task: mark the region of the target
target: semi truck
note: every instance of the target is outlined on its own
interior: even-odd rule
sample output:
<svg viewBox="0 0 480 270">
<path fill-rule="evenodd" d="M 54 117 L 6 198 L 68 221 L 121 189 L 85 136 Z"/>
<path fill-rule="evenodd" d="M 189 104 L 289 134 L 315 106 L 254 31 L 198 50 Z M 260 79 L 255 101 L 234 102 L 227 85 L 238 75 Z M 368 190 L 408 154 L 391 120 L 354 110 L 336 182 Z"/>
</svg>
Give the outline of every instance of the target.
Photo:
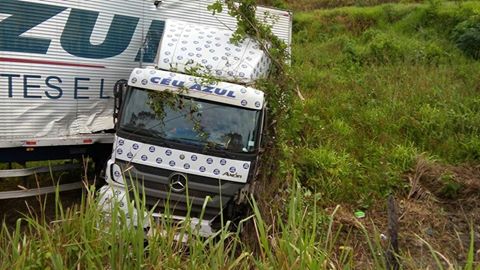
<svg viewBox="0 0 480 270">
<path fill-rule="evenodd" d="M 210 235 L 221 226 L 221 220 L 232 220 L 241 215 L 246 202 L 245 198 L 256 173 L 266 113 L 265 94 L 261 91 L 253 88 L 255 81 L 266 77 L 271 61 L 255 40 L 248 38 L 237 44 L 229 42 L 233 32 L 203 25 L 171 20 L 166 20 L 165 32 L 161 40 L 155 66 L 134 69 L 124 87 L 117 91 L 119 110 L 113 149 L 106 171 L 107 184 L 101 191 L 102 203 L 117 201 L 128 214 L 128 200 L 136 197 L 133 193 L 135 189 L 145 201 L 146 208 L 159 218 L 166 212 L 176 221 L 182 221 L 186 215 L 194 220 L 193 226 L 200 226 L 200 235 Z"/>
<path fill-rule="evenodd" d="M 115 136 L 114 116 L 115 100 L 113 90 L 115 83 L 123 79 L 128 79 L 133 68 L 141 68 L 135 71 L 145 75 L 150 72 L 164 72 L 173 68 L 173 59 L 168 57 L 172 51 L 160 49 L 160 45 L 168 47 L 172 44 L 178 45 L 178 33 L 168 32 L 176 28 L 166 23 L 170 19 L 212 27 L 222 30 L 235 30 L 237 20 L 225 13 L 212 14 L 207 7 L 213 0 L 166 0 L 162 1 L 144 0 L 61 0 L 1 0 L 0 5 L 0 165 L 14 162 L 24 164 L 29 161 L 68 159 L 90 157 L 102 168 L 109 158 L 113 144 L 117 148 L 122 137 L 124 143 L 134 142 L 128 134 L 125 119 L 118 118 L 117 127 L 119 135 Z M 256 15 L 271 24 L 274 33 L 290 45 L 291 35 L 291 15 L 288 11 L 259 7 Z M 246 160 L 242 164 L 236 161 L 230 175 L 221 177 L 245 182 L 248 172 L 243 166 L 252 166 L 252 161 L 237 155 L 249 155 L 257 146 L 257 141 L 246 133 L 242 135 L 247 152 L 223 154 L 225 161 L 235 160 Z M 202 54 L 221 58 L 226 57 L 209 51 L 226 45 L 213 40 L 207 34 L 192 41 L 185 57 Z M 221 88 L 209 88 L 216 100 L 202 99 L 198 106 L 209 106 L 218 99 L 234 101 L 233 96 L 242 95 L 228 85 Z M 54 191 L 54 186 L 39 189 L 0 191 L 0 199 L 16 198 L 42 194 Z M 0 179 L 54 170 L 58 168 L 34 167 L 36 168 L 6 169 L 0 170 Z M 140 102 L 144 91 L 131 90 L 125 93 L 123 107 L 129 109 L 129 102 Z M 140 88 L 145 79 L 149 88 L 153 83 L 150 78 L 137 78 L 137 86 L 131 77 L 128 81 L 130 87 Z M 199 54 L 195 42 L 211 41 L 208 51 Z M 154 83 L 163 87 L 168 81 L 168 75 L 158 73 Z M 260 107 L 251 107 L 253 117 L 260 117 L 263 100 L 258 100 Z M 82 187 L 80 183 L 60 185 L 60 191 Z M 157 146 L 177 151 L 168 146 L 177 142 L 166 142 Z M 191 90 L 192 98 L 199 98 L 201 90 Z M 181 82 L 177 79 L 170 79 L 172 89 Z M 115 150 L 112 161 L 124 156 Z M 147 116 L 132 111 L 140 121 Z M 144 70 L 148 66 L 157 66 L 158 70 Z M 232 56 L 238 48 L 232 47 Z M 187 82 L 191 77 L 185 77 L 183 82 Z M 210 69 L 220 72 L 216 66 Z M 249 107 L 251 100 L 246 99 Z M 206 158 L 198 154 L 197 158 Z M 57 169 L 66 169 L 63 165 Z M 215 150 L 219 153 L 226 150 Z M 169 43 L 163 44 L 169 38 Z"/>
</svg>

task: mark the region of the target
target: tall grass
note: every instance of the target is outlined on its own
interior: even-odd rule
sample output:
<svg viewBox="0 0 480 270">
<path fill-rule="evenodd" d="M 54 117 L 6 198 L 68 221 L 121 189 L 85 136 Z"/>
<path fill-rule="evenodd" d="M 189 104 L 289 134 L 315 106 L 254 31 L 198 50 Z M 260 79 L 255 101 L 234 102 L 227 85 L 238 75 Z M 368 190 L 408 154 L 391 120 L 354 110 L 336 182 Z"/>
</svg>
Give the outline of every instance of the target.
<svg viewBox="0 0 480 270">
<path fill-rule="evenodd" d="M 385 244 L 376 230 L 372 230 L 369 222 L 356 220 L 351 214 L 333 206 L 340 204 L 366 210 L 382 201 L 387 194 L 400 193 L 408 187 L 402 176 L 414 166 L 417 156 L 422 155 L 446 164 L 478 164 L 480 157 L 480 100 L 478 96 L 480 63 L 464 54 L 451 38 L 456 25 L 480 12 L 480 5 L 473 1 L 447 2 L 431 1 L 425 4 L 402 4 L 367 7 L 350 7 L 296 14 L 294 24 L 294 42 L 292 50 L 292 71 L 307 101 L 292 104 L 293 109 L 286 122 L 278 123 L 278 138 L 283 144 L 281 165 L 272 187 L 288 178 L 292 180 L 280 207 L 262 211 L 255 200 L 251 199 L 252 213 L 240 225 L 244 232 L 222 229 L 213 237 L 200 237 L 190 225 L 188 220 L 178 225 L 168 218 L 155 220 L 138 197 L 128 206 L 113 205 L 108 213 L 99 212 L 94 188 L 89 188 L 79 204 L 69 209 L 63 209 L 57 193 L 56 216 L 50 221 L 44 214 L 24 216 L 11 228 L 4 223 L 0 232 L 0 269 L 163 269 L 168 268 L 199 269 L 384 269 Z M 420 265 L 415 254 L 397 254 L 405 269 L 436 268 L 477 269 L 475 238 L 478 229 L 473 227 L 465 263 L 460 264 L 444 256 L 425 241 L 420 240 L 422 247 L 429 251 L 434 265 Z M 341 213 L 356 222 L 354 227 L 343 227 L 337 217 Z M 146 237 L 142 224 L 154 224 L 150 234 Z M 135 208 L 147 213 L 146 217 L 132 215 Z M 177 241 L 179 234 L 188 237 L 186 243 Z M 355 236 L 361 243 L 349 241 Z M 268 202 L 278 198 L 261 198 Z"/>
<path fill-rule="evenodd" d="M 335 221 L 339 206 L 329 213 L 316 206 L 320 197 L 309 194 L 299 185 L 295 185 L 288 196 L 285 212 L 272 212 L 275 217 L 272 225 L 267 224 L 254 199 L 251 200 L 252 213 L 241 222 L 237 231 L 231 231 L 228 223 L 214 235 L 209 237 L 200 236 L 197 228 L 191 226 L 191 220 L 188 216 L 183 223 L 175 223 L 168 215 L 160 219 L 154 218 L 141 201 L 133 200 L 126 206 L 113 201 L 108 210 L 99 210 L 100 203 L 93 186 L 89 188 L 78 205 L 64 210 L 58 196 L 56 206 L 58 210 L 55 217 L 48 219 L 43 215 L 28 215 L 18 220 L 14 227 L 9 227 L 4 223 L 0 231 L 0 269 L 253 269 L 355 269 L 359 267 L 373 269 L 385 269 L 384 247 L 376 233 L 369 232 L 358 220 L 359 233 L 363 235 L 365 244 L 364 258 L 360 262 L 354 255 L 353 247 L 349 247 L 342 236 L 345 232 Z M 468 259 L 464 269 L 473 269 L 474 263 L 473 230 L 472 243 L 467 253 Z M 438 258 L 440 254 L 432 249 L 432 256 L 438 260 L 438 266 L 443 267 L 446 263 Z M 250 245 L 241 240 L 246 234 L 250 234 Z M 134 208 L 146 215 L 133 215 Z M 150 224 L 148 232 L 143 228 L 145 224 Z M 134 197 L 141 198 L 138 192 L 134 192 Z M 399 254 L 400 258 L 406 254 Z"/>
<path fill-rule="evenodd" d="M 301 188 L 297 186 L 291 192 L 285 212 L 275 212 L 275 223 L 271 225 L 266 224 L 255 201 L 251 199 L 252 215 L 241 221 L 238 230 L 231 232 L 227 221 L 226 226 L 211 237 L 200 237 L 196 227 L 190 226 L 191 219 L 187 216 L 186 220 L 181 224 L 174 223 L 168 215 L 164 218 L 156 219 L 146 209 L 138 192 L 134 192 L 135 199 L 126 206 L 113 201 L 106 211 L 100 211 L 99 206 L 100 202 L 93 187 L 87 190 L 78 205 L 64 210 L 57 194 L 56 199 L 56 216 L 49 221 L 44 215 L 28 215 L 18 220 L 14 227 L 10 228 L 3 224 L 0 233 L 0 269 L 172 269 L 247 269 L 251 268 L 266 269 L 276 268 L 287 269 L 316 269 L 354 265 L 351 251 L 343 251 L 337 258 L 336 254 L 337 235 L 333 228 L 334 214 L 328 215 L 316 207 L 315 198 L 308 203 Z M 248 246 L 241 241 L 241 231 L 246 225 L 247 229 L 242 233 L 253 233 L 253 246 Z M 145 224 L 151 224 L 148 235 L 144 229 Z M 134 215 L 134 208 L 146 215 Z"/>
</svg>

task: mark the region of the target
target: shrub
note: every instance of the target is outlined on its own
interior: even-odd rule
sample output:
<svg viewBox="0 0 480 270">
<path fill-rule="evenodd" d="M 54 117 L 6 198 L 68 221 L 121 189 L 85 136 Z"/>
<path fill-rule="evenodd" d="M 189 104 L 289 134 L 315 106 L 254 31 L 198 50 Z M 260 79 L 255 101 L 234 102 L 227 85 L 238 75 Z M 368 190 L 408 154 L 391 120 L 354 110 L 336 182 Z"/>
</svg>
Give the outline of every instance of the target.
<svg viewBox="0 0 480 270">
<path fill-rule="evenodd" d="M 480 16 L 475 16 L 471 18 L 460 23 L 454 28 L 453 35 L 453 39 L 456 45 L 462 52 L 468 56 L 478 60 L 480 59 Z"/>
</svg>

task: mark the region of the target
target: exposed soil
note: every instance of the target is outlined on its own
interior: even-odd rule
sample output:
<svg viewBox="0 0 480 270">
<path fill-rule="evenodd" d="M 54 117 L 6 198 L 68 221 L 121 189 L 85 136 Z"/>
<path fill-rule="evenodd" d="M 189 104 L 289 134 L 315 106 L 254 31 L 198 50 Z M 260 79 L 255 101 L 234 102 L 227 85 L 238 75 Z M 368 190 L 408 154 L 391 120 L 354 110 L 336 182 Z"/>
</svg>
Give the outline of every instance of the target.
<svg viewBox="0 0 480 270">
<path fill-rule="evenodd" d="M 448 269 L 453 265 L 465 265 L 470 245 L 473 239 L 475 261 L 480 263 L 480 166 L 463 165 L 459 166 L 443 166 L 423 159 L 419 159 L 414 170 L 405 174 L 405 179 L 408 183 L 410 189 L 404 194 L 397 195 L 396 202 L 398 213 L 400 260 L 404 267 L 408 269 L 437 269 L 437 263 L 432 255 L 433 251 L 438 260 Z M 335 217 L 337 229 L 341 231 L 346 243 L 354 250 L 355 261 L 360 262 L 360 268 L 372 268 L 371 252 L 367 244 L 365 234 L 361 231 L 362 226 L 367 229 L 370 240 L 377 246 L 382 246 L 385 251 L 389 245 L 387 206 L 386 201 L 384 205 L 379 205 L 368 211 L 366 218 L 358 219 L 353 216 L 354 210 L 347 207 L 340 208 Z"/>
</svg>

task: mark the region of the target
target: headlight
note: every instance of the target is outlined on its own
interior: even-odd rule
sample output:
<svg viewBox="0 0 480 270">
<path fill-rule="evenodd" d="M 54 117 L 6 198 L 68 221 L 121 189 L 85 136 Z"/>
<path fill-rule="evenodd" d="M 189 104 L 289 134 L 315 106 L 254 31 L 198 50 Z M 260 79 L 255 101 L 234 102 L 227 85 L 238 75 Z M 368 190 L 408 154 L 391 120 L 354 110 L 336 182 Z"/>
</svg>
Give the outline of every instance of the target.
<svg viewBox="0 0 480 270">
<path fill-rule="evenodd" d="M 112 164 L 111 167 L 111 176 L 113 180 L 121 184 L 124 184 L 124 180 L 121 168 L 118 164 Z"/>
</svg>

